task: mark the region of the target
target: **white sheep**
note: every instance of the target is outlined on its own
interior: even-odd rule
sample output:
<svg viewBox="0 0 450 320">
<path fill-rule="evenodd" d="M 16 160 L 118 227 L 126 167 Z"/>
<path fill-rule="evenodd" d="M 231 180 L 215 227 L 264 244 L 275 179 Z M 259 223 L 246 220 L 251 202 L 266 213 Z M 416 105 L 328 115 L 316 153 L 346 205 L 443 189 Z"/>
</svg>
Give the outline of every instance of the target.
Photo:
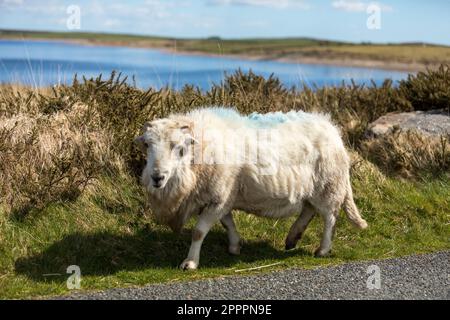
<svg viewBox="0 0 450 320">
<path fill-rule="evenodd" d="M 337 128 L 330 121 L 326 115 L 293 111 L 286 113 L 253 114 L 249 116 L 243 116 L 231 109 L 221 108 L 203 108 L 146 123 L 142 135 L 136 138 L 135 142 L 146 155 L 147 163 L 142 175 L 142 182 L 147 191 L 149 204 L 157 219 L 179 231 L 192 215 L 200 214 L 192 235 L 192 243 L 187 257 L 181 265 L 181 269 L 197 269 L 202 242 L 213 225 L 220 221 L 228 232 L 229 253 L 240 254 L 240 238 L 233 221 L 232 210 L 241 210 L 258 216 L 281 218 L 299 214 L 286 237 L 286 249 L 294 248 L 317 211 L 324 220 L 323 236 L 319 247 L 315 252 L 315 256 L 324 256 L 330 252 L 335 223 L 342 206 L 353 225 L 363 229 L 367 227 L 366 221 L 362 219 L 354 202 L 349 175 L 350 161 Z"/>
</svg>

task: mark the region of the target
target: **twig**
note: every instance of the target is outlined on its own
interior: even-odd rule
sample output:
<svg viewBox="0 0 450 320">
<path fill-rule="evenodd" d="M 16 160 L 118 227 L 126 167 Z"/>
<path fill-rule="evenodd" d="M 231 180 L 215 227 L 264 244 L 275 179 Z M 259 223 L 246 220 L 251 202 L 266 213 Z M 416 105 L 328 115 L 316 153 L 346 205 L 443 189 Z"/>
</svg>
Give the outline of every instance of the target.
<svg viewBox="0 0 450 320">
<path fill-rule="evenodd" d="M 240 272 L 256 270 L 269 267 L 277 265 L 282 264 L 282 262 L 278 262 L 276 263 L 255 267 L 243 269 L 235 270 L 235 272 Z"/>
</svg>

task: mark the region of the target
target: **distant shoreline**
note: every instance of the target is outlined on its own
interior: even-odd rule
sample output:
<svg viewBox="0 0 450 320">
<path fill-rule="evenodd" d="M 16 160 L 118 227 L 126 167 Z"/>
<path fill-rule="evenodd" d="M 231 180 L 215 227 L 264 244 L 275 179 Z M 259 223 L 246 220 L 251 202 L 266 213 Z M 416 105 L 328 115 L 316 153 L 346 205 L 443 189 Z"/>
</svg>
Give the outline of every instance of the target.
<svg viewBox="0 0 450 320">
<path fill-rule="evenodd" d="M 179 54 L 192 55 L 198 55 L 233 58 L 239 58 L 248 60 L 263 61 L 272 61 L 288 63 L 294 63 L 312 65 L 327 65 L 339 67 L 348 67 L 363 68 L 385 70 L 389 71 L 410 72 L 417 72 L 426 70 L 427 66 L 421 64 L 414 64 L 394 62 L 388 63 L 382 61 L 372 60 L 329 59 L 327 59 L 316 57 L 276 57 L 240 54 L 219 54 L 207 53 L 200 51 L 180 51 L 160 49 L 169 52 L 175 52 Z M 437 68 L 438 65 L 434 66 L 428 66 L 432 68 Z"/>
<path fill-rule="evenodd" d="M 146 43 L 144 44 L 138 41 L 134 42 L 130 41 L 125 42 L 121 41 L 96 40 L 82 39 L 51 38 L 9 37 L 11 36 L 3 37 L 0 36 L 0 40 L 26 41 L 41 42 L 61 42 L 71 44 L 76 44 L 90 46 L 100 46 L 123 47 L 151 49 L 184 55 L 191 55 L 217 57 L 232 58 L 260 61 L 272 61 L 313 65 L 326 65 L 375 69 L 404 72 L 417 72 L 425 70 L 427 68 L 436 68 L 440 65 L 426 65 L 419 63 L 405 63 L 394 61 L 390 62 L 386 61 L 365 59 L 348 59 L 344 58 L 334 59 L 309 56 L 307 57 L 283 55 L 274 56 L 269 54 L 265 54 L 221 53 L 206 52 L 199 50 L 183 50 L 169 45 L 167 41 L 158 45 Z"/>
</svg>

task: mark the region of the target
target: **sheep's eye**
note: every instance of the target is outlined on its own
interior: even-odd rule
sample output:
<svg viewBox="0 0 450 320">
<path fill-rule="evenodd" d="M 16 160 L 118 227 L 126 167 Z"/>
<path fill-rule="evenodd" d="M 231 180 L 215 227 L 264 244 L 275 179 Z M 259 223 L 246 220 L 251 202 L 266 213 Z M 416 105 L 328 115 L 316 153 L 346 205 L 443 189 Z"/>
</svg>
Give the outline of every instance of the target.
<svg viewBox="0 0 450 320">
<path fill-rule="evenodd" d="M 176 145 L 175 143 L 171 142 L 170 145 L 170 149 L 174 149 Z"/>
<path fill-rule="evenodd" d="M 184 156 L 186 152 L 185 148 L 184 147 L 180 147 L 178 152 L 179 154 L 179 156 L 180 158 Z"/>
<path fill-rule="evenodd" d="M 146 148 L 150 147 L 149 146 L 148 142 L 144 142 L 144 147 Z"/>
</svg>

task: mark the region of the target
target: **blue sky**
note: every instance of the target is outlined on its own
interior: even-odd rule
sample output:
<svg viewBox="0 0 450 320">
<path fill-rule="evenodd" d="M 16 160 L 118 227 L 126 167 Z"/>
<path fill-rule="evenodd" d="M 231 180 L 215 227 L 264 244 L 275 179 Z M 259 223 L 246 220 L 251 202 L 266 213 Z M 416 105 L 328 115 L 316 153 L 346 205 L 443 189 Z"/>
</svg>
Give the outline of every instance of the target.
<svg viewBox="0 0 450 320">
<path fill-rule="evenodd" d="M 364 0 L 131 0 L 127 1 L 105 0 L 50 0 L 46 1 L 30 0 L 0 0 L 0 28 L 11 29 L 44 30 L 67 30 L 66 23 L 68 17 L 67 8 L 71 5 L 78 5 L 81 11 L 81 31 L 99 31 L 115 33 L 129 33 L 181 37 L 198 37 L 219 36 L 225 38 L 271 37 L 307 37 L 351 41 L 392 42 L 405 42 L 420 41 L 450 45 L 450 0 L 384 0 L 377 3 L 381 10 L 379 30 L 369 30 L 365 24 L 369 16 L 366 11 L 371 2 Z"/>
</svg>

